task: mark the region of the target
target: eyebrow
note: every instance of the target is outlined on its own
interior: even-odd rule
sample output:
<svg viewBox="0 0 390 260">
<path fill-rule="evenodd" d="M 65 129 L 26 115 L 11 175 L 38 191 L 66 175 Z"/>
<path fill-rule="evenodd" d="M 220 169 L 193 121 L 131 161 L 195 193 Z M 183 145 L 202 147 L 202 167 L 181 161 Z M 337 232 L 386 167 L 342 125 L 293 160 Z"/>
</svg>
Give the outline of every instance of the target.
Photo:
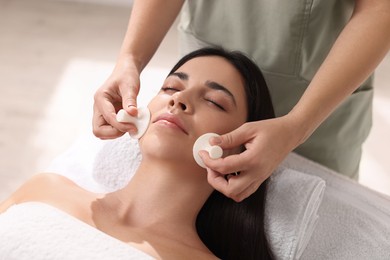
<svg viewBox="0 0 390 260">
<path fill-rule="evenodd" d="M 225 87 L 217 82 L 207 80 L 205 84 L 208 88 L 215 90 L 223 91 L 226 94 L 231 98 L 235 106 L 236 106 L 236 101 L 233 94 Z M 181 72 L 175 72 L 169 75 L 170 76 L 175 76 L 182 80 L 186 81 L 189 79 L 189 75 L 185 73 Z"/>
<path fill-rule="evenodd" d="M 169 75 L 170 76 L 175 76 L 182 80 L 183 80 L 187 81 L 189 78 L 188 74 L 181 72 L 174 72 Z"/>
</svg>

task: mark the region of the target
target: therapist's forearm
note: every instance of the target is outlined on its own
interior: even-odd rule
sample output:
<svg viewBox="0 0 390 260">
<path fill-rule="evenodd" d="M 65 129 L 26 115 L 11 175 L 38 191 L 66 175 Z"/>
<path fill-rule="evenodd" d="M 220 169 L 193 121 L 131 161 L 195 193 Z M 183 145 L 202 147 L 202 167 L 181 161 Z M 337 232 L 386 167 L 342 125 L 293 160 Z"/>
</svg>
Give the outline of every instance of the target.
<svg viewBox="0 0 390 260">
<path fill-rule="evenodd" d="M 153 56 L 164 37 L 178 15 L 185 0 L 136 0 L 134 2 L 127 30 L 120 52 L 119 59 L 126 59 L 134 64 L 140 73 Z"/>
<path fill-rule="evenodd" d="M 390 47 L 390 0 L 358 0 L 356 3 L 352 17 L 339 36 L 327 57 L 321 66 L 304 94 L 292 111 L 287 115 L 293 118 L 301 134 L 297 143 L 303 143 L 312 133 L 336 108 L 344 99 L 357 89 L 360 84 L 365 81 L 386 55 Z"/>
</svg>

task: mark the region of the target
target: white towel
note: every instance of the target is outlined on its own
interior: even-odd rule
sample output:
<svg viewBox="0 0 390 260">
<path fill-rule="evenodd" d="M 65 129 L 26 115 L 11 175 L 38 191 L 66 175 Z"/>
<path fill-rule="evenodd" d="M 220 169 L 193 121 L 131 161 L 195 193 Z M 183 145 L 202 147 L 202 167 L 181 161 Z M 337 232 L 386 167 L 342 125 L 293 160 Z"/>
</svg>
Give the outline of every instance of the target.
<svg viewBox="0 0 390 260">
<path fill-rule="evenodd" d="M 280 167 L 270 178 L 268 188 L 266 204 L 265 226 L 272 250 L 274 252 L 276 259 L 299 259 L 304 251 L 314 231 L 319 217 L 317 212 L 322 200 L 325 184 L 323 180 L 317 177 L 301 173 L 291 169 Z"/>
<path fill-rule="evenodd" d="M 306 249 L 303 253 L 301 259 L 306 260 L 318 259 L 325 260 L 364 260 L 369 259 L 382 260 L 386 260 L 390 259 L 390 198 L 387 196 L 366 188 L 360 184 L 296 154 L 290 154 L 287 159 L 283 162 L 284 166 L 297 171 L 311 174 L 317 176 L 326 181 L 326 186 L 324 196 L 318 212 L 320 216 L 314 233 Z"/>
<path fill-rule="evenodd" d="M 81 136 L 65 151 L 53 160 L 46 170 L 46 172 L 56 173 L 64 176 L 70 179 L 82 187 L 90 191 L 98 193 L 107 191 L 107 189 L 94 180 L 93 173 L 92 175 L 94 162 L 99 151 L 107 144 L 111 143 L 111 141 L 104 141 L 97 138 L 91 134 L 87 134 Z"/>
<path fill-rule="evenodd" d="M 106 142 L 104 146 L 97 153 L 93 164 L 92 175 L 96 182 L 103 187 L 108 192 L 117 190 L 124 187 L 128 183 L 138 167 L 142 158 L 137 140 L 126 135 L 117 139 Z"/>
<path fill-rule="evenodd" d="M 0 260 L 67 260 L 82 259 L 86 260 L 105 259 L 125 260 L 132 259 L 138 260 L 153 259 L 152 257 L 116 239 L 53 207 L 43 203 L 37 202 L 28 202 L 10 207 L 5 213 L 0 214 Z"/>
</svg>

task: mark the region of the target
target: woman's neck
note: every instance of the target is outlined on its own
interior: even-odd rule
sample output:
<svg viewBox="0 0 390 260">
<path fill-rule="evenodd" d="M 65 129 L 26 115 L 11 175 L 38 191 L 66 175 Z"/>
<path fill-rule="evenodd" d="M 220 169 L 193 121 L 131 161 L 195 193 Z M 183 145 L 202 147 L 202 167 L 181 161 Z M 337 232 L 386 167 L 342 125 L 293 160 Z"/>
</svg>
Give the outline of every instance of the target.
<svg viewBox="0 0 390 260">
<path fill-rule="evenodd" d="M 105 205 L 109 206 L 120 222 L 131 227 L 143 229 L 179 240 L 183 238 L 187 241 L 189 237 L 197 236 L 195 226 L 196 217 L 199 211 L 213 190 L 211 186 L 208 185 L 206 175 L 197 166 L 190 167 L 182 164 L 162 161 L 163 162 L 149 161 L 144 159 L 141 163 L 136 173 L 126 187 L 118 191 L 108 194 L 103 200 Z"/>
</svg>

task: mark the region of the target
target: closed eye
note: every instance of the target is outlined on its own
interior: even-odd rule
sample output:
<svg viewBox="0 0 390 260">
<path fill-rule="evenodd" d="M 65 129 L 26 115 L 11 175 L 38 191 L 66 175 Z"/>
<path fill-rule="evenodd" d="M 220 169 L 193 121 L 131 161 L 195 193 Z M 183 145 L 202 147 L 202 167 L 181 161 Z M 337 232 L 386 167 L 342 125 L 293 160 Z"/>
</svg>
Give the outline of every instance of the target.
<svg viewBox="0 0 390 260">
<path fill-rule="evenodd" d="M 226 111 L 226 109 L 221 105 L 215 101 L 211 99 L 204 99 L 207 101 L 211 103 L 211 104 L 224 111 Z"/>
<path fill-rule="evenodd" d="M 176 92 L 181 91 L 179 89 L 172 87 L 163 87 L 160 89 L 164 92 L 168 93 L 172 92 Z"/>
</svg>

